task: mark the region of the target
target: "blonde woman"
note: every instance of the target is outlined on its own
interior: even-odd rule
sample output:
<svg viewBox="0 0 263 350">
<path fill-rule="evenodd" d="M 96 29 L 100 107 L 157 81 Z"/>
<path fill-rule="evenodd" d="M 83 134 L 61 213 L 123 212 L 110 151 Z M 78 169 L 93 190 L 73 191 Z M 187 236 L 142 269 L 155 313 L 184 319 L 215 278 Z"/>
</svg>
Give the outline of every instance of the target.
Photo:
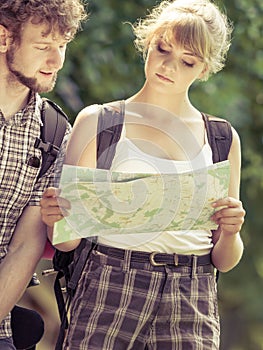
<svg viewBox="0 0 263 350">
<path fill-rule="evenodd" d="M 239 199 L 240 167 L 240 142 L 236 131 L 232 128 L 233 139 L 228 158 L 231 165 L 231 176 L 228 196 L 215 202 L 213 206 L 220 209 L 211 217 L 218 226 L 218 230 L 189 230 L 154 232 L 144 232 L 124 235 L 118 234 L 118 228 L 115 235 L 98 237 L 96 245 L 88 259 L 72 304 L 70 328 L 63 349 L 77 350 L 82 349 L 124 350 L 131 349 L 186 350 L 193 349 L 219 350 L 219 322 L 214 268 L 225 273 L 237 265 L 243 253 L 243 245 L 239 232 L 244 220 L 245 212 Z M 231 26 L 227 18 L 216 5 L 206 0 L 162 1 L 145 19 L 139 19 L 133 27 L 136 37 L 135 44 L 145 57 L 145 83 L 137 93 L 126 100 L 123 132 L 110 169 L 125 172 L 179 173 L 212 165 L 212 151 L 207 140 L 207 133 L 201 112 L 193 106 L 189 98 L 189 89 L 196 80 L 204 80 L 223 68 L 226 54 L 230 45 Z M 97 120 L 101 106 L 93 105 L 82 110 L 77 118 L 67 152 L 65 163 L 96 168 L 96 140 Z M 50 188 L 42 198 L 42 216 L 45 223 L 52 229 L 54 222 L 61 218 L 61 210 L 57 203 L 55 189 Z M 72 250 L 80 243 L 76 240 L 60 244 L 60 250 Z M 115 110 L 119 110 L 119 101 L 108 104 Z M 69 204 L 61 198 L 63 209 L 67 211 Z"/>
</svg>

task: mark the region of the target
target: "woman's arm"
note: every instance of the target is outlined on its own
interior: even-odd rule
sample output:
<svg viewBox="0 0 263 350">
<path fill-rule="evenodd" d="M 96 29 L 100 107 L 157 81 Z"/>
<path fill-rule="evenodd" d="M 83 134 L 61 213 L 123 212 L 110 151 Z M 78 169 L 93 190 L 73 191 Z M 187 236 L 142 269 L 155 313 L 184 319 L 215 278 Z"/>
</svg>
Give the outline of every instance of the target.
<svg viewBox="0 0 263 350">
<path fill-rule="evenodd" d="M 67 147 L 65 160 L 65 164 L 85 166 L 92 168 L 96 168 L 96 135 L 97 131 L 98 109 L 98 105 L 92 105 L 82 110 L 77 117 Z M 48 236 L 51 242 L 53 237 L 53 227 L 56 222 L 69 215 L 70 207 L 70 203 L 60 196 L 60 190 L 55 188 L 48 188 L 44 193 L 40 203 L 41 207 L 41 213 L 43 222 L 48 226 Z M 81 238 L 56 245 L 56 248 L 63 251 L 69 251 L 74 249 L 80 244 Z"/>
<path fill-rule="evenodd" d="M 241 258 L 243 253 L 243 243 L 239 233 L 243 224 L 245 215 L 245 211 L 243 208 L 242 203 L 239 199 L 240 179 L 241 160 L 240 141 L 237 133 L 232 127 L 233 135 L 233 140 L 228 158 L 230 162 L 230 177 L 229 196 L 218 201 L 213 204 L 214 208 L 223 207 L 223 208 L 217 211 L 211 218 L 219 225 L 217 230 L 213 232 L 213 239 L 214 247 L 212 251 L 212 259 L 213 263 L 218 270 L 222 272 L 227 272 L 237 265 Z"/>
</svg>

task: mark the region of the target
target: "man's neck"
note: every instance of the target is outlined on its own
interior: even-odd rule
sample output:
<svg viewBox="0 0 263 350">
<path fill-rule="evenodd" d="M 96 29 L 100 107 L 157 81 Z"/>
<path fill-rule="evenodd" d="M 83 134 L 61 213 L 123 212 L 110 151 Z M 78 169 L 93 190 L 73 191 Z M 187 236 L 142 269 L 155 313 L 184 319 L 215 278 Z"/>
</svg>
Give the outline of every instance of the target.
<svg viewBox="0 0 263 350">
<path fill-rule="evenodd" d="M 30 90 L 24 86 L 13 86 L 11 89 L 10 85 L 6 84 L 4 80 L 2 82 L 0 79 L 0 109 L 4 116 L 6 120 L 10 119 L 12 116 L 27 105 L 30 93 Z"/>
</svg>

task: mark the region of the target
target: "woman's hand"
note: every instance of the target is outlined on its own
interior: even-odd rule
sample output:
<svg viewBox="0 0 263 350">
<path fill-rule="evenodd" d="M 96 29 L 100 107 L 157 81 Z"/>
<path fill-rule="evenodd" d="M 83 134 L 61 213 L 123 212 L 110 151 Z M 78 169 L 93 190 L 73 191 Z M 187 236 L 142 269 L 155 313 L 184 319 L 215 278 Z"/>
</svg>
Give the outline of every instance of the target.
<svg viewBox="0 0 263 350">
<path fill-rule="evenodd" d="M 243 209 L 242 202 L 232 197 L 226 197 L 213 203 L 213 207 L 219 209 L 211 217 L 214 222 L 218 225 L 218 229 L 213 232 L 213 240 L 214 246 L 212 250 L 212 260 L 215 267 L 222 272 L 227 272 L 237 265 L 241 258 L 243 253 L 243 243 L 239 233 L 243 224 L 245 215 L 245 210 Z"/>
<path fill-rule="evenodd" d="M 236 234 L 240 231 L 243 224 L 244 223 L 245 211 L 240 200 L 231 197 L 227 197 L 217 201 L 212 204 L 213 208 L 217 208 L 224 207 L 214 213 L 211 218 L 215 223 L 219 225 L 219 229 L 221 233 L 224 233 L 230 235 Z"/>
<path fill-rule="evenodd" d="M 55 223 L 56 222 L 60 220 L 64 217 L 69 215 L 70 205 L 69 201 L 61 197 L 59 197 L 60 193 L 60 191 L 58 188 L 50 187 L 43 194 L 42 200 L 40 202 L 42 219 L 45 224 L 50 227 L 53 227 Z"/>
</svg>

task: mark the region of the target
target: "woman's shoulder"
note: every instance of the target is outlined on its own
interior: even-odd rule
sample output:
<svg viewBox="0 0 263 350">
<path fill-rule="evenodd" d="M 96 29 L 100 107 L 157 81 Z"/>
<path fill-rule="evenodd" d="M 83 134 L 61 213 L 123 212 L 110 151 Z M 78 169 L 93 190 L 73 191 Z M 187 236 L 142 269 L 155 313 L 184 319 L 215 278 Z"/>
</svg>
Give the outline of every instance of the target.
<svg viewBox="0 0 263 350">
<path fill-rule="evenodd" d="M 118 111 L 120 107 L 120 102 L 118 101 L 113 101 L 115 102 L 111 102 L 103 104 L 95 104 L 87 106 L 80 111 L 77 116 L 73 126 L 73 135 L 77 135 L 79 137 L 85 137 L 85 135 L 90 137 L 90 138 L 94 137 L 97 133 L 98 122 L 99 116 L 103 108 L 111 108 Z"/>
<path fill-rule="evenodd" d="M 232 124 L 227 118 L 215 116 L 213 115 L 206 114 L 209 120 L 223 122 L 229 123 L 230 126 L 232 131 L 233 137 L 233 139 L 237 141 L 239 140 L 239 136 L 238 133 L 235 128 Z"/>
<path fill-rule="evenodd" d="M 215 116 L 213 115 L 206 114 L 206 117 L 207 115 L 209 121 L 215 121 L 224 122 L 229 124 L 231 128 L 233 136 L 233 138 L 237 139 L 239 138 L 238 134 L 236 130 L 229 120 L 227 118 Z"/>
<path fill-rule="evenodd" d="M 87 121 L 89 122 L 94 121 L 98 122 L 97 121 L 99 114 L 104 108 L 111 109 L 118 111 L 120 111 L 121 105 L 121 101 L 112 101 L 107 103 L 99 104 L 94 104 L 87 106 L 81 110 L 77 116 L 76 121 L 77 123 L 82 122 L 82 123 Z"/>
<path fill-rule="evenodd" d="M 88 120 L 92 119 L 97 118 L 98 114 L 102 107 L 102 105 L 98 104 L 94 104 L 85 107 L 78 113 L 75 123 L 82 123 Z"/>
</svg>

